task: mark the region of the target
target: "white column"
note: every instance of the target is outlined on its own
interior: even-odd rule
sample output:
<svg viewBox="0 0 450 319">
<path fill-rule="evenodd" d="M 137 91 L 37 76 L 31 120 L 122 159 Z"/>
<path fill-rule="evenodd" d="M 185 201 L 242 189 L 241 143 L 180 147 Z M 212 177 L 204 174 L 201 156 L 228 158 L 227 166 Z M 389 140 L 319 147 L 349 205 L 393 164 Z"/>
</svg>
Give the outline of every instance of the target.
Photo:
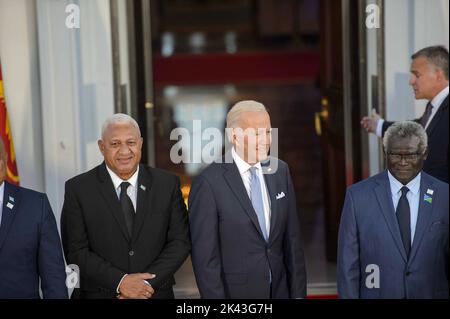
<svg viewBox="0 0 450 319">
<path fill-rule="evenodd" d="M 105 118 L 113 113 L 114 108 L 113 101 L 112 62 L 109 5 L 109 0 L 56 1 L 52 0 L 41 0 L 37 1 L 42 98 L 43 128 L 46 190 L 58 220 L 64 199 L 64 184 L 66 180 L 93 167 L 101 162 L 102 158 L 97 147 L 97 140 L 100 135 L 101 125 Z M 80 6 L 80 28 L 68 29 L 65 23 L 68 15 L 65 11 L 67 5 L 73 3 Z"/>
</svg>

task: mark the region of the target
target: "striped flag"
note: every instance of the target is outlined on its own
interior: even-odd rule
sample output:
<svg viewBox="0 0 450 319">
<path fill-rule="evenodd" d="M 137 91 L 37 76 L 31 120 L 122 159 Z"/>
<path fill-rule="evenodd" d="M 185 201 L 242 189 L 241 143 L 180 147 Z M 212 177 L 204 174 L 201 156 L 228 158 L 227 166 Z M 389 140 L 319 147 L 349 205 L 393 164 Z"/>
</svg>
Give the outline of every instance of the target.
<svg viewBox="0 0 450 319">
<path fill-rule="evenodd" d="M 1 63 L 0 66 L 0 137 L 4 144 L 7 155 L 6 181 L 19 186 L 19 179 L 15 154 L 10 124 L 9 123 L 8 114 L 4 95 L 2 74 L 1 69 Z"/>
</svg>

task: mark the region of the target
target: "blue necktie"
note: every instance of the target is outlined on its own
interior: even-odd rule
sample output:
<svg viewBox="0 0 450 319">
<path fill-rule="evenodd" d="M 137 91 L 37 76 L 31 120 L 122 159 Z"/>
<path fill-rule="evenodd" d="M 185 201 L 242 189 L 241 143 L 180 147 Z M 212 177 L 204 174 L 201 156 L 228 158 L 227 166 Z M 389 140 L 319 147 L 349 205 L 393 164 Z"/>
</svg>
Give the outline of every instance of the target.
<svg viewBox="0 0 450 319">
<path fill-rule="evenodd" d="M 250 196 L 253 207 L 257 215 L 258 221 L 265 240 L 268 241 L 268 236 L 267 232 L 266 225 L 263 200 L 261 186 L 259 178 L 256 167 L 251 167 L 250 170 L 251 175 L 250 182 Z"/>
</svg>

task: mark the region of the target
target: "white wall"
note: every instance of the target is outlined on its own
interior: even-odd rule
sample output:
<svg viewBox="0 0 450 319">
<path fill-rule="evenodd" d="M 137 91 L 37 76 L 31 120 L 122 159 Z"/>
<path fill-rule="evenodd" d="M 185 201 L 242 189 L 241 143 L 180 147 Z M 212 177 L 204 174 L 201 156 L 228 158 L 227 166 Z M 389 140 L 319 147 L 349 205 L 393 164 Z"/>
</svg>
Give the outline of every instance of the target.
<svg viewBox="0 0 450 319">
<path fill-rule="evenodd" d="M 102 121 L 114 112 L 110 17 L 109 0 L 38 0 L 0 0 L 0 57 L 3 74 L 6 100 L 9 113 L 16 153 L 21 185 L 30 188 L 47 193 L 58 222 L 62 206 L 64 193 L 64 181 L 95 166 L 103 160 L 97 147 Z M 66 16 L 65 7 L 72 2 L 80 6 L 81 29 L 68 29 L 65 25 Z"/>
<path fill-rule="evenodd" d="M 40 90 L 36 14 L 36 1 L 24 0 L 0 0 L 0 59 L 2 70 L 5 97 L 10 119 L 21 185 L 25 187 L 45 192 L 44 173 L 44 166 L 42 134 L 41 99 Z"/>
<path fill-rule="evenodd" d="M 91 0 L 69 1 L 39 0 L 37 4 L 42 95 L 43 125 L 46 191 L 59 220 L 64 196 L 64 182 L 70 178 L 94 167 L 103 160 L 97 146 L 97 141 L 100 136 L 101 126 L 106 117 L 114 113 L 110 17 L 109 0 Z M 71 3 L 78 4 L 80 9 L 80 28 L 70 29 L 65 25 L 67 14 L 64 9 Z"/>
</svg>

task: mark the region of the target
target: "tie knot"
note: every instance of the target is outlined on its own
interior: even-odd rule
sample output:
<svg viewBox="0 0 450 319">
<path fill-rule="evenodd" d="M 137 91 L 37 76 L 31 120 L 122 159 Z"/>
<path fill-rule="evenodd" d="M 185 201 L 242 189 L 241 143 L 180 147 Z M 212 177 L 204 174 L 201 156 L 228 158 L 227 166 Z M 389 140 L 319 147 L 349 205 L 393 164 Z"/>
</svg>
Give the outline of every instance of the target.
<svg viewBox="0 0 450 319">
<path fill-rule="evenodd" d="M 128 182 L 123 182 L 120 184 L 121 192 L 125 191 L 126 192 L 128 188 L 131 184 Z"/>
<path fill-rule="evenodd" d="M 258 174 L 257 173 L 257 167 L 253 167 L 255 166 L 252 167 L 249 169 L 251 174 L 254 175 Z"/>
<path fill-rule="evenodd" d="M 426 107 L 426 111 L 431 111 L 433 108 L 433 106 L 431 102 L 428 102 Z"/>
<path fill-rule="evenodd" d="M 401 188 L 402 196 L 406 196 L 406 195 L 409 191 L 408 187 L 404 186 Z"/>
</svg>

